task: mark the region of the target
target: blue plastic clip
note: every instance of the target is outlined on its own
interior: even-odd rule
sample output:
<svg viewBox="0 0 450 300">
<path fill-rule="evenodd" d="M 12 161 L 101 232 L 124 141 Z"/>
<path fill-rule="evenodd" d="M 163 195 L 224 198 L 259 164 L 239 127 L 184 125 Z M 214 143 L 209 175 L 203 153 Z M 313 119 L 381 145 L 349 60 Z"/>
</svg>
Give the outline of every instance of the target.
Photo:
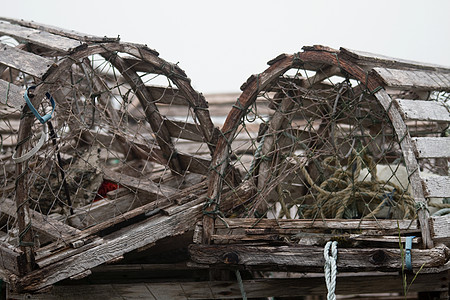
<svg viewBox="0 0 450 300">
<path fill-rule="evenodd" d="M 48 92 L 45 94 L 46 98 L 50 100 L 52 107 L 52 111 L 49 113 L 43 116 L 41 116 L 32 104 L 28 96 L 28 91 L 31 89 L 35 89 L 36 87 L 37 86 L 32 86 L 30 87 L 29 87 L 24 95 L 24 98 L 27 104 L 31 111 L 39 121 L 43 124 L 50 120 L 54 111 L 56 105 L 54 100 L 52 96 Z"/>
<path fill-rule="evenodd" d="M 412 270 L 412 258 L 411 253 L 412 245 L 412 241 L 415 236 L 408 236 L 407 238 L 406 236 L 405 247 L 405 265 L 407 270 Z"/>
</svg>

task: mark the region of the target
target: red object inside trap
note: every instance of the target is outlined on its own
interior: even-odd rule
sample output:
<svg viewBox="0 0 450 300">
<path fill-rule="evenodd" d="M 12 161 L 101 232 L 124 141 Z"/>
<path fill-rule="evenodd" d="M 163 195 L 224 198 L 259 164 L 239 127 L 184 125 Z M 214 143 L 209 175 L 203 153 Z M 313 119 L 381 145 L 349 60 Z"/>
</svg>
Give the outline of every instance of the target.
<svg viewBox="0 0 450 300">
<path fill-rule="evenodd" d="M 116 183 L 106 180 L 104 180 L 100 186 L 97 192 L 97 194 L 94 200 L 95 201 L 97 201 L 107 197 L 107 193 L 111 191 L 115 190 L 119 188 L 119 185 Z"/>
</svg>

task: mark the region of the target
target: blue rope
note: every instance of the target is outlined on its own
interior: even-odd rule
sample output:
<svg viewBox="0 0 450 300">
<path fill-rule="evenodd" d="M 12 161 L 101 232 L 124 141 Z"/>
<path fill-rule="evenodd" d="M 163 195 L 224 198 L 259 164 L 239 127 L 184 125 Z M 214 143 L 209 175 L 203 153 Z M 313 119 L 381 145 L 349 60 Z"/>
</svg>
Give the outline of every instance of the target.
<svg viewBox="0 0 450 300">
<path fill-rule="evenodd" d="M 33 87 L 29 87 L 24 95 L 24 99 L 25 99 L 27 105 L 36 118 L 43 124 L 50 120 L 54 111 L 56 105 L 54 100 L 52 96 L 47 92 L 45 95 L 48 100 L 50 100 L 52 107 L 52 111 L 49 113 L 43 116 L 40 115 L 31 102 L 29 98 L 28 93 L 30 89 L 34 89 L 37 87 L 35 86 L 31 86 Z"/>
</svg>

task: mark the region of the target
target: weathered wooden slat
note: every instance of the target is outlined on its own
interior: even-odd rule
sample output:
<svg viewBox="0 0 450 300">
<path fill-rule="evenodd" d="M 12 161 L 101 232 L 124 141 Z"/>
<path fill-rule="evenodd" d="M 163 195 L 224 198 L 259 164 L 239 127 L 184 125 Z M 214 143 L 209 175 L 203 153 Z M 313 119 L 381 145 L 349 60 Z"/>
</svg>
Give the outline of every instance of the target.
<svg viewBox="0 0 450 300">
<path fill-rule="evenodd" d="M 38 22 L 21 20 L 12 18 L 0 17 L 0 20 L 10 22 L 8 23 L 14 24 L 43 31 L 70 38 L 75 39 L 81 40 L 87 42 L 109 42 L 120 41 L 119 37 L 114 38 L 112 37 L 101 37 L 88 34 L 84 33 L 77 32 L 73 30 L 68 30 L 53 26 L 39 23 Z"/>
<path fill-rule="evenodd" d="M 123 58 L 128 65 L 136 72 L 143 72 L 155 74 L 164 74 L 161 69 L 156 68 L 151 64 L 135 57 L 128 56 L 130 57 L 125 57 Z"/>
<path fill-rule="evenodd" d="M 54 63 L 51 60 L 17 48 L 6 45 L 7 44 L 0 43 L 0 64 L 2 64 L 12 68 L 17 69 L 32 76 L 42 79 L 52 67 L 55 67 Z"/>
<path fill-rule="evenodd" d="M 448 215 L 441 216 L 431 217 L 432 229 L 432 237 L 435 241 L 436 245 L 438 243 L 443 243 L 447 245 L 448 247 L 450 244 L 450 214 L 446 214 Z"/>
<path fill-rule="evenodd" d="M 162 185 L 158 185 L 152 181 L 147 179 L 142 179 L 123 174 L 122 174 L 105 168 L 104 179 L 112 181 L 117 183 L 122 186 L 126 186 L 127 187 L 147 194 L 159 196 L 167 197 L 175 193 L 177 190 L 167 186 Z"/>
<path fill-rule="evenodd" d="M 9 244 L 4 242 L 0 242 L 0 268 L 6 269 L 14 274 L 18 275 L 22 275 L 24 272 L 25 259 L 24 254 L 19 248 L 16 248 Z"/>
<path fill-rule="evenodd" d="M 398 105 L 401 113 L 405 120 L 417 120 L 443 122 L 450 122 L 450 113 L 443 103 L 435 101 L 411 100 L 396 99 L 395 101 Z"/>
<path fill-rule="evenodd" d="M 15 38 L 22 42 L 25 41 L 41 46 L 45 48 L 54 50 L 59 51 L 64 53 L 68 53 L 74 50 L 82 45 L 80 41 L 57 35 L 44 31 L 37 30 L 32 28 L 28 28 L 17 25 L 4 22 L 0 22 L 0 34 L 7 35 Z"/>
<path fill-rule="evenodd" d="M 358 220 L 348 219 L 333 219 L 319 220 L 297 219 L 288 220 L 284 219 L 279 220 L 271 219 L 241 218 L 226 218 L 224 222 L 220 220 L 216 220 L 215 225 L 216 228 L 227 228 L 231 229 L 236 228 L 266 228 L 273 229 L 277 228 L 286 229 L 298 229 L 299 231 L 303 229 L 333 229 L 356 230 L 418 230 L 419 228 L 416 220 L 368 220 L 362 219 Z"/>
<path fill-rule="evenodd" d="M 262 245 L 256 246 L 243 244 L 225 245 L 204 245 L 194 244 L 189 246 L 190 255 L 192 260 L 196 263 L 201 264 L 206 264 L 210 266 L 235 266 L 240 265 L 250 268 L 269 270 L 286 270 L 311 272 L 323 270 L 325 262 L 323 255 L 323 247 L 311 247 L 300 245 L 278 246 L 266 246 Z M 343 271 L 393 271 L 402 269 L 402 255 L 400 249 L 376 248 L 340 248 L 338 247 L 337 269 Z M 425 250 L 416 249 L 412 249 L 412 265 L 414 269 L 425 267 L 436 267 L 443 266 L 449 258 L 450 254 L 449 250 L 445 245 L 440 245 L 434 248 Z"/>
<path fill-rule="evenodd" d="M 395 69 L 381 68 L 375 67 L 377 68 L 373 68 L 375 74 L 381 78 L 386 85 L 390 87 L 401 88 L 414 88 L 428 90 L 443 90 L 450 91 L 450 80 L 439 75 L 437 71 L 413 70 L 401 70 Z"/>
<path fill-rule="evenodd" d="M 0 119 L 0 134 L 11 133 L 9 134 L 17 133 L 19 127 L 20 121 L 18 120 L 11 120 L 7 119 L 3 120 Z"/>
<path fill-rule="evenodd" d="M 438 176 L 432 175 L 434 176 L 428 176 L 425 178 L 423 178 L 424 187 L 425 189 L 424 193 L 426 197 L 438 197 L 436 198 L 445 197 L 449 197 L 450 193 L 450 177 L 448 176 Z"/>
<path fill-rule="evenodd" d="M 139 223 L 127 227 L 114 233 L 112 238 L 104 237 L 105 242 L 98 246 L 53 264 L 49 266 L 32 272 L 19 279 L 17 288 L 25 291 L 38 290 L 59 281 L 81 273 L 85 271 L 131 251 L 148 245 L 165 237 L 181 234 L 192 228 L 202 214 L 203 203 L 193 206 L 189 203 L 183 205 L 185 209 L 179 213 L 168 217 L 159 215 Z"/>
<path fill-rule="evenodd" d="M 398 69 L 409 69 L 430 70 L 437 71 L 450 72 L 450 67 L 433 64 L 419 62 L 402 59 L 398 58 L 394 58 L 382 55 L 356 50 L 340 47 L 340 55 L 346 56 L 350 60 L 360 65 L 369 66 L 373 66 L 389 68 Z"/>
<path fill-rule="evenodd" d="M 61 240 L 69 239 L 77 234 L 81 233 L 81 231 L 65 224 L 52 218 L 30 209 L 30 213 L 32 220 L 31 224 L 33 229 L 39 232 L 56 240 L 63 239 Z M 0 206 L 0 211 L 11 217 L 16 218 L 16 207 L 15 203 L 11 200 L 6 198 L 1 201 Z"/>
<path fill-rule="evenodd" d="M 419 158 L 445 158 L 450 157 L 450 137 L 422 137 L 418 138 L 414 138 L 412 139 L 416 146 Z"/>
<path fill-rule="evenodd" d="M 203 142 L 204 140 L 203 136 L 200 130 L 199 129 L 197 124 L 195 124 L 187 122 L 183 122 L 166 119 L 165 118 L 164 122 L 168 129 L 171 136 L 175 138 L 187 139 L 192 141 Z"/>
<path fill-rule="evenodd" d="M 28 299 L 41 300 L 55 300 L 64 299 L 68 300 L 89 299 L 101 299 L 124 300 L 141 299 L 159 300 L 168 299 L 177 300 L 200 299 L 238 299 L 242 297 L 238 282 L 234 281 L 217 281 L 191 282 L 182 281 L 178 282 L 145 283 L 78 285 L 69 285 L 55 286 L 50 293 L 27 295 Z M 317 277 L 289 278 L 272 278 L 248 280 L 243 281 L 244 289 L 248 298 L 281 297 L 292 297 L 327 294 L 327 290 L 323 276 Z M 379 293 L 382 286 L 382 293 L 397 293 L 402 290 L 401 283 L 403 279 L 400 275 L 391 274 L 385 275 L 371 275 L 337 274 L 335 294 L 339 295 L 368 294 Z M 442 283 L 448 280 L 448 275 L 444 274 L 420 274 L 409 288 L 409 292 L 440 291 L 445 291 L 447 287 Z M 13 298 L 20 298 L 21 295 L 11 294 Z M 409 276 L 407 282 L 412 281 Z"/>
<path fill-rule="evenodd" d="M 20 87 L 8 82 L 1 79 L 0 80 L 0 103 L 5 104 L 11 107 L 13 107 L 17 109 L 21 109 L 25 103 L 25 101 L 23 97 L 23 95 L 25 91 L 21 88 Z"/>
<path fill-rule="evenodd" d="M 176 105 L 187 106 L 189 105 L 189 103 L 186 99 L 180 92 L 178 89 L 170 88 L 166 87 L 148 86 L 147 85 L 147 90 L 152 96 L 156 103 L 172 105 Z"/>
</svg>

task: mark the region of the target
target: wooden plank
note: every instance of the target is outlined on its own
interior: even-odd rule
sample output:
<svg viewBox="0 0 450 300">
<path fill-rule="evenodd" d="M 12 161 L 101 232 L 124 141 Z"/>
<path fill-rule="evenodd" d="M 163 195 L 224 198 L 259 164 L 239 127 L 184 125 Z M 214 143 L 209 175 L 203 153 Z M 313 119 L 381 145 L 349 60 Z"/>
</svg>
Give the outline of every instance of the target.
<svg viewBox="0 0 450 300">
<path fill-rule="evenodd" d="M 450 72 L 450 67 L 446 66 L 439 65 L 419 62 L 402 59 L 398 58 L 394 58 L 382 55 L 346 48 L 340 47 L 340 55 L 346 56 L 349 60 L 358 64 L 358 65 L 373 66 L 389 68 L 400 69 L 409 69 L 430 70 L 435 71 Z"/>
<path fill-rule="evenodd" d="M 447 245 L 448 247 L 450 244 L 450 214 L 446 214 L 448 215 L 431 217 L 431 221 L 432 225 L 431 224 L 432 232 L 432 237 L 435 241 L 435 243 L 443 243 Z"/>
<path fill-rule="evenodd" d="M 43 47 L 49 49 L 56 50 L 67 54 L 73 51 L 83 44 L 79 41 L 57 35 L 45 31 L 41 31 L 36 29 L 23 27 L 18 25 L 8 23 L 1 21 L 0 24 L 0 33 L 6 35 L 10 36 L 17 39 L 22 42 L 23 41 L 29 42 Z"/>
<path fill-rule="evenodd" d="M 419 137 L 417 138 L 412 138 L 413 141 L 416 147 L 417 152 L 419 158 L 446 158 L 450 157 L 450 137 Z"/>
<path fill-rule="evenodd" d="M 13 273 L 17 275 L 23 275 L 24 271 L 25 259 L 24 253 L 18 248 L 16 248 L 9 244 L 1 241 L 0 244 L 0 267 Z"/>
<path fill-rule="evenodd" d="M 199 128 L 199 125 L 193 123 L 177 121 L 173 120 L 165 119 L 164 121 L 165 125 L 168 129 L 170 135 L 175 138 L 179 138 L 199 142 L 204 142 L 204 138 L 202 133 Z"/>
<path fill-rule="evenodd" d="M 157 283 L 147 282 L 108 284 L 60 285 L 54 287 L 49 293 L 41 294 L 29 294 L 27 299 L 41 300 L 49 300 L 64 299 L 68 300 L 89 299 L 119 299 L 123 300 L 140 299 L 154 299 L 158 300 L 167 299 L 177 300 L 198 299 L 238 299 L 242 297 L 237 281 L 209 281 L 191 282 L 181 281 L 179 282 L 161 282 Z M 271 278 L 247 280 L 243 280 L 244 289 L 248 298 L 287 297 L 292 297 L 327 294 L 327 289 L 323 276 L 305 276 L 300 278 Z M 336 281 L 336 295 L 368 294 L 379 293 L 381 286 L 384 293 L 397 293 L 402 292 L 402 275 L 392 273 L 360 275 L 356 274 L 342 274 L 338 273 Z M 445 291 L 447 287 L 443 283 L 448 281 L 448 274 L 443 273 L 439 274 L 419 274 L 410 287 L 409 292 L 440 291 Z M 156 298 L 158 291 L 167 291 L 175 289 L 179 293 L 166 294 Z M 410 282 L 414 274 L 408 274 L 407 282 Z M 12 298 L 21 298 L 19 294 L 11 294 Z"/>
<path fill-rule="evenodd" d="M 164 75 L 164 74 L 161 69 L 155 68 L 154 65 L 153 65 L 148 62 L 138 58 L 132 56 L 128 56 L 123 58 L 126 63 L 136 72 L 142 72 L 156 74 Z"/>
<path fill-rule="evenodd" d="M 416 220 L 368 220 L 362 219 L 358 220 L 348 219 L 328 219 L 322 220 L 294 219 L 290 220 L 284 219 L 279 220 L 271 219 L 241 218 L 224 218 L 225 222 L 216 219 L 215 226 L 217 228 L 226 228 L 230 229 L 237 228 L 265 228 L 298 229 L 299 231 L 303 229 L 333 229 L 356 230 L 418 230 L 419 228 Z"/>
<path fill-rule="evenodd" d="M 433 90 L 442 91 L 440 90 L 450 91 L 450 80 L 439 75 L 439 73 L 435 71 L 413 70 L 400 70 L 396 69 L 380 68 L 377 67 L 372 69 L 376 75 L 383 80 L 383 81 L 387 86 L 397 88 L 408 88 L 406 89 L 414 88 L 428 90 Z"/>
<path fill-rule="evenodd" d="M 25 92 L 25 90 L 20 87 L 8 82 L 1 79 L 0 80 L 0 103 L 13 107 L 17 109 L 21 110 L 23 106 L 25 103 L 23 96 Z"/>
<path fill-rule="evenodd" d="M 117 183 L 122 186 L 125 186 L 131 189 L 147 194 L 158 196 L 168 197 L 174 194 L 177 190 L 167 186 L 161 185 L 163 184 L 158 185 L 152 181 L 147 179 L 139 178 L 116 172 L 109 169 L 104 169 L 104 179 L 112 181 Z"/>
<path fill-rule="evenodd" d="M 321 272 L 325 263 L 323 255 L 323 247 L 312 247 L 300 245 L 278 246 L 268 246 L 262 245 L 256 246 L 245 244 L 221 245 L 205 245 L 193 244 L 189 246 L 190 256 L 195 263 L 222 267 L 229 266 L 233 267 L 240 266 L 244 266 L 247 268 L 266 270 L 274 270 L 312 272 L 316 271 Z M 390 271 L 401 270 L 402 266 L 401 250 L 397 248 L 390 249 L 386 248 L 340 248 L 338 247 L 337 269 L 343 271 Z M 425 250 L 417 249 L 412 249 L 412 267 L 417 270 L 422 267 L 423 264 L 425 268 L 443 266 L 450 257 L 449 248 L 443 245 L 440 245 L 434 248 Z"/>
<path fill-rule="evenodd" d="M 0 17 L 0 20 L 6 21 L 12 24 L 16 24 L 21 26 L 35 29 L 74 39 L 82 40 L 86 42 L 116 42 L 120 40 L 119 36 L 115 38 L 111 37 L 101 37 L 79 32 L 72 30 L 68 30 L 64 29 L 54 26 L 44 24 L 32 21 L 28 21 L 4 17 Z"/>
<path fill-rule="evenodd" d="M 87 250 L 82 253 L 68 257 L 68 258 L 44 268 L 33 271 L 18 280 L 17 285 L 19 290 L 27 291 L 38 290 L 62 280 L 83 272 L 117 257 L 134 250 L 151 244 L 165 237 L 181 234 L 192 228 L 202 215 L 203 203 L 192 207 L 188 202 L 181 212 L 170 217 L 157 215 L 142 222 L 130 226 L 113 233 L 113 237 L 104 237 L 105 242 L 98 246 Z"/>
<path fill-rule="evenodd" d="M 150 86 L 146 86 L 147 91 L 148 91 L 156 102 L 161 104 L 174 105 L 188 106 L 190 104 L 187 100 L 181 93 L 178 89 L 166 87 Z"/>
<path fill-rule="evenodd" d="M 0 43 L 0 63 L 9 67 L 19 70 L 32 76 L 38 78 L 43 79 L 50 69 L 56 66 L 52 60 L 48 59 L 26 51 Z"/>
<path fill-rule="evenodd" d="M 31 224 L 32 228 L 44 235 L 56 240 L 65 240 L 77 235 L 81 233 L 81 231 L 52 218 L 30 209 L 30 214 L 32 219 Z M 15 202 L 9 199 L 5 198 L 0 203 L 0 211 L 13 218 L 16 218 L 16 206 Z"/>
<path fill-rule="evenodd" d="M 433 176 L 428 176 L 422 179 L 424 186 L 424 193 L 426 197 L 435 197 L 439 198 L 444 197 L 449 197 L 450 195 L 450 177 L 448 176 L 443 176 L 431 175 Z"/>
<path fill-rule="evenodd" d="M 399 108 L 402 115 L 405 120 L 446 122 L 450 122 L 450 112 L 446 107 L 444 103 L 435 101 L 411 100 L 399 99 L 394 100 L 398 105 Z"/>
</svg>

